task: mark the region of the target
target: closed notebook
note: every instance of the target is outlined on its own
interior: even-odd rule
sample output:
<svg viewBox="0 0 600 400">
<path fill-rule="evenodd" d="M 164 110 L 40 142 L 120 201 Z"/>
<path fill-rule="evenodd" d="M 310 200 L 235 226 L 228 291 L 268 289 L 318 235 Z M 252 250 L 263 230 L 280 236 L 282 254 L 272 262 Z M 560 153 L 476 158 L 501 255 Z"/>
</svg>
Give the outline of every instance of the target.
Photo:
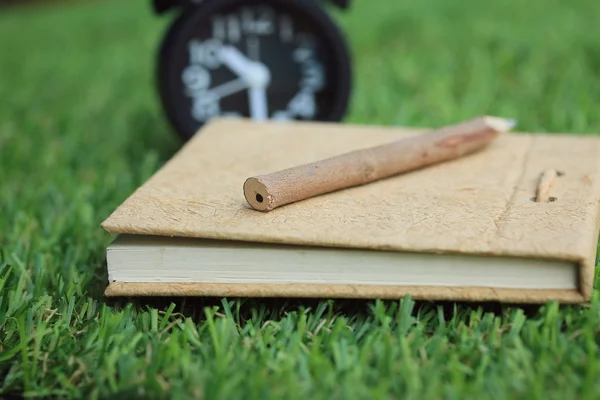
<svg viewBox="0 0 600 400">
<path fill-rule="evenodd" d="M 219 296 L 242 297 L 400 298 L 410 294 L 414 299 L 538 303 L 554 300 L 569 304 L 589 301 L 592 292 L 600 223 L 600 136 L 584 135 L 506 133 L 481 152 L 368 184 L 293 203 L 265 213 L 249 208 L 242 191 L 245 179 L 361 148 L 373 146 L 424 132 L 424 129 L 307 122 L 259 122 L 223 119 L 210 122 L 102 223 L 102 228 L 116 236 L 107 250 L 108 285 L 106 296 Z M 552 183 L 549 201 L 534 201 L 542 172 L 550 169 L 560 172 Z"/>
</svg>

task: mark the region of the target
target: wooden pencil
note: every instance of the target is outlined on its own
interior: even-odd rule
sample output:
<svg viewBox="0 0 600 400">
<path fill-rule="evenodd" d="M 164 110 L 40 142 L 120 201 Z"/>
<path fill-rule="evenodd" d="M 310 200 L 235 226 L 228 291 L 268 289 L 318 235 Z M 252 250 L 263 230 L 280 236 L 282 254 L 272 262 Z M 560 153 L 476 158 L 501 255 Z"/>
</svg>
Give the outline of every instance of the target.
<svg viewBox="0 0 600 400">
<path fill-rule="evenodd" d="M 362 185 L 436 163 L 453 159 L 475 152 L 489 145 L 498 135 L 515 127 L 515 121 L 491 116 L 483 116 L 471 120 L 447 126 L 422 134 L 406 138 L 386 144 L 354 151 L 318 161 L 259 176 L 250 177 L 244 182 L 243 189 L 246 200 L 251 207 L 260 211 L 269 211 L 284 205 L 342 189 Z"/>
</svg>

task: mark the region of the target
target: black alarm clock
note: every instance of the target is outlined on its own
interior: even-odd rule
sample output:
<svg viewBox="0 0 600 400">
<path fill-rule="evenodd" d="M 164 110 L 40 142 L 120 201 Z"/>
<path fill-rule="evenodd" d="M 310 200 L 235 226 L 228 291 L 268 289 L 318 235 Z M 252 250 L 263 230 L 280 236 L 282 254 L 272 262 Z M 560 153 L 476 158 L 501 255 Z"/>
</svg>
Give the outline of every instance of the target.
<svg viewBox="0 0 600 400">
<path fill-rule="evenodd" d="M 181 12 L 169 27 L 158 52 L 157 79 L 159 96 L 166 115 L 182 139 L 188 140 L 209 120 L 216 117 L 241 117 L 256 120 L 289 120 L 338 121 L 345 115 L 349 101 L 352 75 L 350 54 L 343 34 L 318 0 L 154 0 L 154 10 L 159 14 L 178 6 Z M 329 0 L 335 5 L 343 8 L 347 7 L 347 1 Z"/>
</svg>

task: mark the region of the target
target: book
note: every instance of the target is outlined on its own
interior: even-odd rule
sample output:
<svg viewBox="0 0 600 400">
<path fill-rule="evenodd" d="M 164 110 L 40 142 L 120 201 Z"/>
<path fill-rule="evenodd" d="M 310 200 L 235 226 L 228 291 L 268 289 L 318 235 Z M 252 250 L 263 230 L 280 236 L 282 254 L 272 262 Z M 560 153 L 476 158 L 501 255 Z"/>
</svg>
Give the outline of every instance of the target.
<svg viewBox="0 0 600 400">
<path fill-rule="evenodd" d="M 106 254 L 109 281 L 105 292 L 106 296 L 181 296 L 374 298 L 396 299 L 407 295 L 422 300 L 481 301 L 541 303 L 553 300 L 564 303 L 588 302 L 592 294 L 600 225 L 600 137 L 593 135 L 518 132 L 505 134 L 477 153 L 360 186 L 321 195 L 265 212 L 253 210 L 245 200 L 242 187 L 246 178 L 427 132 L 428 128 L 359 125 L 313 122 L 259 122 L 241 119 L 215 119 L 208 123 L 169 160 L 109 215 L 100 226 L 115 237 Z M 547 200 L 537 201 L 536 194 L 545 170 L 556 171 Z"/>
</svg>

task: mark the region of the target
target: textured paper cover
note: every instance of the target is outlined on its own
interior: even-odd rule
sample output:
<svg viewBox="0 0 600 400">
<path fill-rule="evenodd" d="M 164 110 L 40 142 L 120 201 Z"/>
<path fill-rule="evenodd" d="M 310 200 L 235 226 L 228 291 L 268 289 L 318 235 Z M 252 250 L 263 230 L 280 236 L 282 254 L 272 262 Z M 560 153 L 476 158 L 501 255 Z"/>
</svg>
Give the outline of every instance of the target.
<svg viewBox="0 0 600 400">
<path fill-rule="evenodd" d="M 298 123 L 259 123 L 246 120 L 215 120 L 199 132 L 159 171 L 127 199 L 101 226 L 108 232 L 226 239 L 278 243 L 428 252 L 508 255 L 570 260 L 581 265 L 581 300 L 587 300 L 591 296 L 599 225 L 600 185 L 600 138 L 596 136 L 512 133 L 504 136 L 479 153 L 377 182 L 305 200 L 265 213 L 253 210 L 245 203 L 242 188 L 246 178 L 420 133 L 423 129 L 415 129 L 306 122 Z M 552 167 L 564 173 L 552 186 L 553 203 L 532 202 L 541 171 Z M 469 291 L 450 289 L 458 300 L 468 296 Z M 514 297 L 509 290 L 504 296 L 508 302 Z M 367 293 L 377 294 L 376 288 L 366 288 Z M 337 288 L 332 290 L 346 292 L 351 289 Z M 426 295 L 435 296 L 430 289 Z"/>
<path fill-rule="evenodd" d="M 108 285 L 105 294 L 110 297 L 117 296 L 195 296 L 240 297 L 285 297 L 372 299 L 398 299 L 409 294 L 414 300 L 445 301 L 486 301 L 509 302 L 521 304 L 546 302 L 550 299 L 565 303 L 580 303 L 584 300 L 579 292 L 571 290 L 532 290 L 489 288 L 435 287 L 412 286 L 408 287 L 363 285 L 321 285 L 299 284 L 214 284 L 192 283 L 151 283 L 113 282 Z"/>
</svg>

